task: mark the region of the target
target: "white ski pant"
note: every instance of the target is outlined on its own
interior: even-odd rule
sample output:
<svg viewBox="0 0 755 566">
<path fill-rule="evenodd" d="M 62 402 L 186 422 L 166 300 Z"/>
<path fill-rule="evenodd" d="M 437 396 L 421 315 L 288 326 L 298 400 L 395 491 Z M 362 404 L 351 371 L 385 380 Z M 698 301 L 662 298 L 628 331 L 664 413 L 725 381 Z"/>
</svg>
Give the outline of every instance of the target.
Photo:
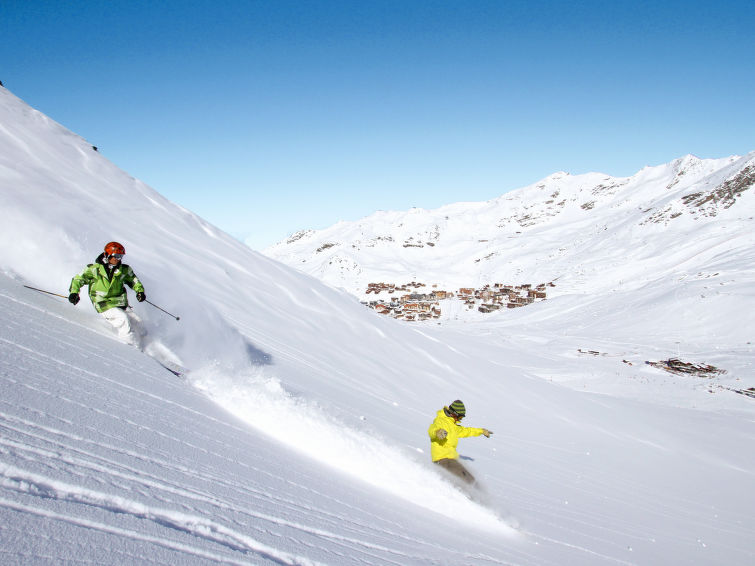
<svg viewBox="0 0 755 566">
<path fill-rule="evenodd" d="M 141 330 L 139 326 L 140 320 L 135 314 L 117 307 L 106 310 L 100 314 L 113 326 L 119 339 L 138 348 L 141 346 Z"/>
</svg>

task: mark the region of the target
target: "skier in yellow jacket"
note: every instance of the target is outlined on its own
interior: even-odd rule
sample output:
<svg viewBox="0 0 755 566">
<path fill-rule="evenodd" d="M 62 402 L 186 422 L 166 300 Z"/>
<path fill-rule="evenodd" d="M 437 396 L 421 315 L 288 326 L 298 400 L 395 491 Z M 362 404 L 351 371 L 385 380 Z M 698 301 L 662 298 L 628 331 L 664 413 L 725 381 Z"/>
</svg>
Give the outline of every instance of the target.
<svg viewBox="0 0 755 566">
<path fill-rule="evenodd" d="M 460 422 L 466 415 L 465 404 L 460 400 L 455 400 L 449 405 L 438 411 L 435 419 L 428 430 L 431 441 L 431 453 L 432 461 L 442 467 L 468 484 L 475 484 L 476 480 L 472 475 L 459 461 L 459 455 L 456 449 L 459 438 L 482 436 L 489 437 L 494 433 L 486 429 L 461 426 Z"/>
</svg>

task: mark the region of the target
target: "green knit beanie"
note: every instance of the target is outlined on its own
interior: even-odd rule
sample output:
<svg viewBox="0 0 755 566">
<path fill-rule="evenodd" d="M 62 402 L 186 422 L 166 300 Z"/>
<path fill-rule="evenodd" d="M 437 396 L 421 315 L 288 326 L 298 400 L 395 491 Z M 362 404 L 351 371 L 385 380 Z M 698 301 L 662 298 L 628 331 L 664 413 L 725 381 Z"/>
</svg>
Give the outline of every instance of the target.
<svg viewBox="0 0 755 566">
<path fill-rule="evenodd" d="M 454 400 L 449 406 L 449 410 L 454 413 L 463 418 L 466 414 L 465 404 L 460 400 Z"/>
</svg>

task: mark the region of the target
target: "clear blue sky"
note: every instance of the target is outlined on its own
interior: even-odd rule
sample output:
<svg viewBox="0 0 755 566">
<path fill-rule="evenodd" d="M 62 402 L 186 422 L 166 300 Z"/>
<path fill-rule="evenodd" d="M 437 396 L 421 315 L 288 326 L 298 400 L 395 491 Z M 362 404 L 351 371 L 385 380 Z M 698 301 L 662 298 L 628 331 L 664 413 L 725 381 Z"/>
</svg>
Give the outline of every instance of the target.
<svg viewBox="0 0 755 566">
<path fill-rule="evenodd" d="M 341 220 L 354 220 L 380 209 L 432 208 L 463 200 L 487 200 L 561 170 L 576 174 L 594 170 L 621 177 L 689 153 L 705 158 L 755 151 L 755 1 L 615 1 L 317 1 L 60 1 L 0 0 L 0 80 L 19 97 L 90 141 L 118 166 L 238 238 L 252 237 L 252 247 L 263 248 L 302 228 L 323 228 Z"/>
</svg>

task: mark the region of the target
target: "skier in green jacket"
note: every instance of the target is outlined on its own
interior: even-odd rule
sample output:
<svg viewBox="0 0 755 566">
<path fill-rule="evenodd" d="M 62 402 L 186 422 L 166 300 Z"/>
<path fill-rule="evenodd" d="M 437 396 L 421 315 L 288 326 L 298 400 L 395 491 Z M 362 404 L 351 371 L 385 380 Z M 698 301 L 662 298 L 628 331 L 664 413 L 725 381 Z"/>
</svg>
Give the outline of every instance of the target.
<svg viewBox="0 0 755 566">
<path fill-rule="evenodd" d="M 79 302 L 79 291 L 84 285 L 89 287 L 88 293 L 94 307 L 114 328 L 121 339 L 127 343 L 139 347 L 140 339 L 138 332 L 139 318 L 127 309 L 128 303 L 126 284 L 136 292 L 137 301 L 141 302 L 146 299 L 144 288 L 131 267 L 121 262 L 125 252 L 124 246 L 117 242 L 109 242 L 94 263 L 90 264 L 80 273 L 73 277 L 70 285 L 68 301 L 75 305 Z"/>
<path fill-rule="evenodd" d="M 455 400 L 449 405 L 438 411 L 436 417 L 428 430 L 431 442 L 431 455 L 433 462 L 437 464 L 467 484 L 475 485 L 476 481 L 474 477 L 459 461 L 459 455 L 456 449 L 459 438 L 482 436 L 489 438 L 493 433 L 487 429 L 461 426 L 460 422 L 466 415 L 465 404 L 460 400 Z"/>
</svg>

